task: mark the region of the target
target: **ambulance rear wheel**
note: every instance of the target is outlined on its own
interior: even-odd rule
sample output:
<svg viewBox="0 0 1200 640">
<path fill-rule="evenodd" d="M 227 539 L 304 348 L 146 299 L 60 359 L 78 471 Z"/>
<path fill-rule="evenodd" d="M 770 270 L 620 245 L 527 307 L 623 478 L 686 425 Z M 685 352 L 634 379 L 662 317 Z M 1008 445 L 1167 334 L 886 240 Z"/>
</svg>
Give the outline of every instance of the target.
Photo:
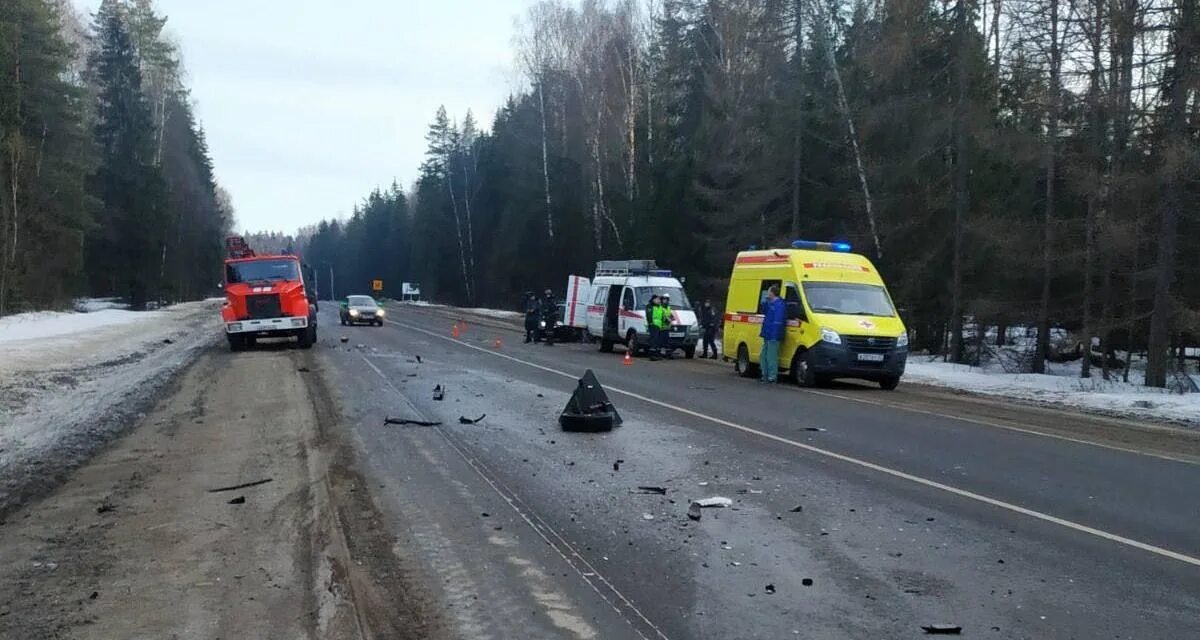
<svg viewBox="0 0 1200 640">
<path fill-rule="evenodd" d="M 803 387 L 815 387 L 819 385 L 821 381 L 809 365 L 806 351 L 798 349 L 795 354 L 791 366 L 790 373 L 794 383 Z"/>
<path fill-rule="evenodd" d="M 748 378 L 755 377 L 759 374 L 758 366 L 751 363 L 747 345 L 743 343 L 739 345 L 735 362 L 735 370 L 740 376 Z"/>
</svg>

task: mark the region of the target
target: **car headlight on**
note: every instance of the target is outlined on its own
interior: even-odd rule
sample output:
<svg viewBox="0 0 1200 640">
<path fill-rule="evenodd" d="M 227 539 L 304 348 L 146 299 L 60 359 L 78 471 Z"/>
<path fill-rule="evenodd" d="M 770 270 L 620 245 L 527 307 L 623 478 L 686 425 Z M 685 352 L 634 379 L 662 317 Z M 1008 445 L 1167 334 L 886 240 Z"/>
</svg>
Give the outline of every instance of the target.
<svg viewBox="0 0 1200 640">
<path fill-rule="evenodd" d="M 900 348 L 906 348 L 909 344 L 909 339 L 906 331 L 898 336 L 895 347 Z"/>
<path fill-rule="evenodd" d="M 380 317 L 386 316 L 385 315 L 385 310 L 381 308 L 376 311 L 376 315 Z"/>
<path fill-rule="evenodd" d="M 350 309 L 349 311 L 349 315 L 353 317 L 355 317 L 359 315 L 359 311 L 355 309 Z"/>
<path fill-rule="evenodd" d="M 539 328 L 543 328 L 543 330 L 546 326 L 546 322 L 544 321 L 540 321 L 539 324 Z"/>
<path fill-rule="evenodd" d="M 827 343 L 841 345 L 842 341 L 840 334 L 833 330 L 828 328 L 822 327 L 821 330 L 821 340 Z"/>
</svg>

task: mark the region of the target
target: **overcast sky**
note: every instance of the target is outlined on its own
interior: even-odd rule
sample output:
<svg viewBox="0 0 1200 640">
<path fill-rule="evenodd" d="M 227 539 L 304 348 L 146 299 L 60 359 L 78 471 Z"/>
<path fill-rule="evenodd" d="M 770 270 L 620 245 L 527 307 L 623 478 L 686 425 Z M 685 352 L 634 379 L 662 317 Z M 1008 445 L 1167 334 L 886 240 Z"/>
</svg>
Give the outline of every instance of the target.
<svg viewBox="0 0 1200 640">
<path fill-rule="evenodd" d="M 168 16 L 168 31 L 181 46 L 192 96 L 205 129 L 219 182 L 232 193 L 239 227 L 245 231 L 291 231 L 324 218 L 348 216 L 354 204 L 377 185 L 411 185 L 425 151 L 424 131 L 441 103 L 459 121 L 470 108 L 482 126 L 489 127 L 495 110 L 520 83 L 513 66 L 512 41 L 514 19 L 522 15 L 532 0 L 156 0 L 159 13 Z M 73 0 L 90 18 L 100 0 Z"/>
</svg>

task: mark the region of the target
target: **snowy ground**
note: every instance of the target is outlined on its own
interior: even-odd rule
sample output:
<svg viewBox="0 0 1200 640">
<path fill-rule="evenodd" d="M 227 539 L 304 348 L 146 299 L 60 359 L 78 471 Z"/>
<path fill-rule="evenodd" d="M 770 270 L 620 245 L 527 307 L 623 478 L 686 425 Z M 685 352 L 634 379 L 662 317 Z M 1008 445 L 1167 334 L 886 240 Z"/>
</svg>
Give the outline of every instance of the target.
<svg viewBox="0 0 1200 640">
<path fill-rule="evenodd" d="M 93 313 L 38 312 L 0 318 L 0 515 L 11 505 L 47 487 L 122 430 L 176 372 L 221 336 L 217 301 L 180 304 L 149 313 L 102 307 Z"/>
<path fill-rule="evenodd" d="M 1079 363 L 1056 364 L 1048 363 L 1048 374 L 1009 374 L 995 368 L 987 369 L 934 361 L 928 356 L 912 355 L 908 360 L 904 382 L 937 386 L 986 395 L 1012 398 L 1044 405 L 1066 407 L 1132 417 L 1179 422 L 1200 428 L 1200 393 L 1179 394 L 1142 386 L 1142 372 L 1131 370 L 1129 384 L 1117 379 L 1106 381 L 1096 372 L 1091 379 L 1079 379 Z"/>
</svg>

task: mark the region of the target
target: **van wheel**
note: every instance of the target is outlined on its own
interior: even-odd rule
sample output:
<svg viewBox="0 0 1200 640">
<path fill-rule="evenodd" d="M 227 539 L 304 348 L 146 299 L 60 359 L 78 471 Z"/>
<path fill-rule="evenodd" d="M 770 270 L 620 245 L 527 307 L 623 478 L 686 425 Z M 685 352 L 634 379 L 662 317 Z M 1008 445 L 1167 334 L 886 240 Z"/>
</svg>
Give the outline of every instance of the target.
<svg viewBox="0 0 1200 640">
<path fill-rule="evenodd" d="M 693 345 L 692 347 L 687 347 L 682 350 L 686 359 L 694 359 L 696 349 Z"/>
<path fill-rule="evenodd" d="M 793 382 L 798 385 L 804 387 L 813 387 L 818 386 L 819 382 L 818 378 L 809 365 L 807 357 L 807 353 L 803 350 L 798 349 L 795 354 L 792 361 L 790 372 Z"/>
<path fill-rule="evenodd" d="M 642 348 L 639 343 L 637 331 L 631 329 L 626 336 L 626 347 L 631 356 L 638 356 Z"/>
<path fill-rule="evenodd" d="M 231 352 L 236 352 L 244 350 L 246 347 L 246 341 L 243 336 L 235 334 L 227 334 L 229 344 Z"/>
<path fill-rule="evenodd" d="M 896 389 L 900 380 L 899 377 L 887 377 L 879 381 L 880 388 L 887 391 L 891 391 Z"/>
<path fill-rule="evenodd" d="M 748 347 L 744 343 L 739 345 L 735 362 L 735 370 L 740 376 L 748 378 L 754 377 L 758 375 L 758 366 L 750 362 Z"/>
</svg>

